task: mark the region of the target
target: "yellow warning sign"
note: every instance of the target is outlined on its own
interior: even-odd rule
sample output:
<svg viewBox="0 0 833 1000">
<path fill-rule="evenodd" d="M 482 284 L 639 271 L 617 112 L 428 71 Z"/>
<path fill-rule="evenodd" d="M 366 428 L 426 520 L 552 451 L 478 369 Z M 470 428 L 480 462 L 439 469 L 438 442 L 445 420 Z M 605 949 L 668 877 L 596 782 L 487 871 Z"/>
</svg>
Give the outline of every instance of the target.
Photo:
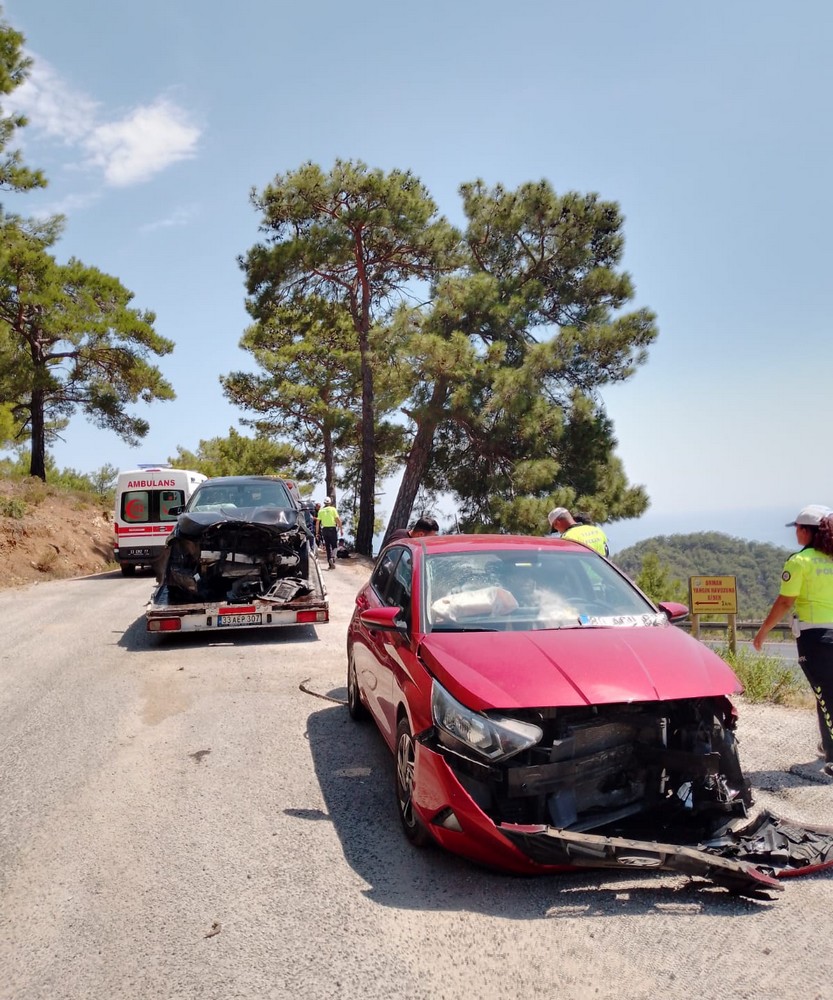
<svg viewBox="0 0 833 1000">
<path fill-rule="evenodd" d="M 737 614 L 737 601 L 736 576 L 720 576 L 718 577 L 690 577 L 689 582 L 689 601 L 691 614 Z"/>
</svg>

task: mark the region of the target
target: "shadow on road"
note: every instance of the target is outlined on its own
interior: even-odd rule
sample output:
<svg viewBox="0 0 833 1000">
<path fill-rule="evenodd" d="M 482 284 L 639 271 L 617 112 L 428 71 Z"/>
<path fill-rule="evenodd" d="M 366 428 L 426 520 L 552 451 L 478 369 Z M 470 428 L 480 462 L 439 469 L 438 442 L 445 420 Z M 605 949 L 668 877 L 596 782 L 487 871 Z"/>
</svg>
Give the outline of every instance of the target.
<svg viewBox="0 0 833 1000">
<path fill-rule="evenodd" d="M 364 894 L 381 905 L 418 910 L 471 911 L 521 920 L 581 916 L 605 916 L 653 912 L 736 916 L 755 913 L 773 904 L 767 899 L 739 898 L 712 884 L 668 875 L 597 870 L 531 877 L 507 875 L 486 870 L 437 847 L 419 850 L 412 847 L 401 832 L 394 792 L 394 760 L 372 722 L 357 724 L 350 719 L 345 707 L 333 705 L 309 715 L 307 732 L 316 773 L 327 810 L 288 809 L 286 813 L 302 821 L 332 821 L 347 862 L 369 885 Z M 343 688 L 328 693 L 329 700 L 340 700 L 346 695 Z"/>
</svg>

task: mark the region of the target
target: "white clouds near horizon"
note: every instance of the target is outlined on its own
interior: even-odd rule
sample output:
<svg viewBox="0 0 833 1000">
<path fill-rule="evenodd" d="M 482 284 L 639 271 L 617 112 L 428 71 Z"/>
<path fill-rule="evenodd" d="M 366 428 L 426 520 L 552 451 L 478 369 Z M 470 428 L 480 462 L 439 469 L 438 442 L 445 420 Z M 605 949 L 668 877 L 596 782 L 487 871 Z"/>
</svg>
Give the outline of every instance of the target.
<svg viewBox="0 0 833 1000">
<path fill-rule="evenodd" d="M 30 76 L 8 103 L 28 117 L 30 128 L 66 145 L 78 148 L 82 155 L 81 166 L 99 169 L 107 186 L 119 188 L 145 182 L 174 164 L 196 155 L 201 129 L 192 122 L 187 111 L 166 97 L 158 97 L 150 103 L 139 105 L 120 117 L 105 120 L 103 105 L 71 87 L 44 60 L 36 59 Z"/>
</svg>

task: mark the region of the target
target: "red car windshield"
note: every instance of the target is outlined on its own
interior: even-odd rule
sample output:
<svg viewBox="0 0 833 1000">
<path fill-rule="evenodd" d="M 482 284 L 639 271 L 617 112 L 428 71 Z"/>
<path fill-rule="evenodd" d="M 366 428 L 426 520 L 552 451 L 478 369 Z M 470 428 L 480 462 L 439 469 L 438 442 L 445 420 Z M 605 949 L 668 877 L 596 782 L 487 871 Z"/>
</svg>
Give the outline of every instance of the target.
<svg viewBox="0 0 833 1000">
<path fill-rule="evenodd" d="M 517 631 L 566 627 L 667 624 L 667 617 L 657 612 L 641 594 L 611 566 L 593 553 L 529 549 L 427 554 L 425 561 L 425 602 L 427 631 L 476 629 Z"/>
</svg>

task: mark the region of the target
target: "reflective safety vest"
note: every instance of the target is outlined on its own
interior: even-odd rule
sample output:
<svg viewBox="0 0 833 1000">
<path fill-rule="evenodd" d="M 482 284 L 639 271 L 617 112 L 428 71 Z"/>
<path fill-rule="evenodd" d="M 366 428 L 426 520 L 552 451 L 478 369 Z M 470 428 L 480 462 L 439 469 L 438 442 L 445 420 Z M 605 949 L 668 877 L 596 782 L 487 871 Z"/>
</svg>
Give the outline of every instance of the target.
<svg viewBox="0 0 833 1000">
<path fill-rule="evenodd" d="M 802 623 L 833 623 L 833 558 L 811 547 L 807 547 L 790 556 L 784 565 L 781 580 L 780 595 L 795 598 L 794 612 Z"/>
<path fill-rule="evenodd" d="M 338 519 L 337 509 L 329 504 L 328 506 L 323 506 L 318 510 L 317 518 L 321 527 L 336 527 Z"/>
<path fill-rule="evenodd" d="M 607 538 L 602 529 L 595 525 L 575 524 L 562 533 L 561 537 L 573 541 L 579 542 L 593 549 L 603 556 L 607 556 L 609 552 Z"/>
</svg>

